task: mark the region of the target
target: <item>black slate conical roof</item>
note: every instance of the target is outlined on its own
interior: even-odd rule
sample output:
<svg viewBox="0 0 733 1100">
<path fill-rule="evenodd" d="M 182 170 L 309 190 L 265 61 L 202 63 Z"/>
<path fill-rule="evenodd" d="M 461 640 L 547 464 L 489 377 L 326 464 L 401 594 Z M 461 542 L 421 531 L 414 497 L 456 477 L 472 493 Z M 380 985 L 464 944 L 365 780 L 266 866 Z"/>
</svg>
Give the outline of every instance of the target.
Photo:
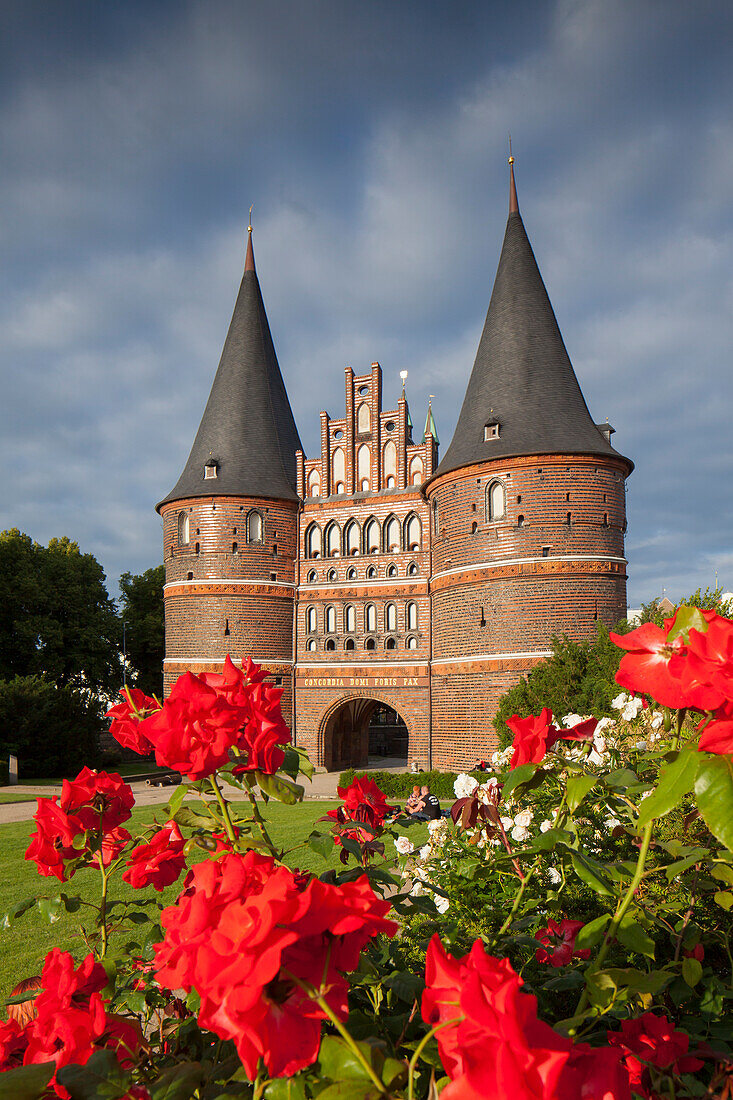
<svg viewBox="0 0 733 1100">
<path fill-rule="evenodd" d="M 556 453 L 564 454 L 619 455 L 594 424 L 576 378 L 518 209 L 512 164 L 510 160 L 510 211 L 494 286 L 477 354 L 454 435 L 435 476 L 466 466 L 497 458 Z M 485 425 L 492 422 L 498 423 L 498 437 L 485 439 Z"/>
<path fill-rule="evenodd" d="M 197 496 L 245 496 L 266 499 L 297 500 L 295 452 L 302 447 L 278 363 L 255 268 L 250 228 L 244 273 L 220 361 L 198 431 L 184 470 L 175 487 L 158 505 Z M 214 459 L 217 467 L 217 477 L 204 480 L 204 467 Z"/>
</svg>

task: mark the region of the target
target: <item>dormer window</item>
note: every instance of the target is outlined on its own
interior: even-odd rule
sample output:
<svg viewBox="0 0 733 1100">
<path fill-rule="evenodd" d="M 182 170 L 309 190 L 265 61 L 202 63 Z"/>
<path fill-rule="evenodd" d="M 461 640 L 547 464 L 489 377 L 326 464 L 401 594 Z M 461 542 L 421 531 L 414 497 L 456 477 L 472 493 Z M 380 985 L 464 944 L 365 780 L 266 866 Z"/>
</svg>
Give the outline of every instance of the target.
<svg viewBox="0 0 733 1100">
<path fill-rule="evenodd" d="M 216 479 L 218 475 L 218 470 L 219 464 L 217 460 L 211 456 L 206 462 L 204 468 L 204 479 Z"/>
<path fill-rule="evenodd" d="M 500 423 L 492 418 L 484 426 L 484 441 L 491 441 L 500 437 Z"/>
</svg>

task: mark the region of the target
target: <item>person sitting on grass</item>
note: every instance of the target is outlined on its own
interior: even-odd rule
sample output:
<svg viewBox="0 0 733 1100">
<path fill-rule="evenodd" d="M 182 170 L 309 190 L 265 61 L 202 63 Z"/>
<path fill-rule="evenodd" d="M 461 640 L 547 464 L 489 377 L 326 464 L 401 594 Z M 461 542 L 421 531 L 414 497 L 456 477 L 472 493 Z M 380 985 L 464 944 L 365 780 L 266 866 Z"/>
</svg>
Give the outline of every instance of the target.
<svg viewBox="0 0 733 1100">
<path fill-rule="evenodd" d="M 419 785 L 415 785 L 410 796 L 408 798 L 405 804 L 405 812 L 412 815 L 417 809 L 421 798 Z"/>
<path fill-rule="evenodd" d="M 420 797 L 416 810 L 411 813 L 412 818 L 418 820 L 435 820 L 441 817 L 441 811 L 439 801 L 435 795 L 431 794 L 427 786 L 422 786 L 420 790 Z"/>
</svg>

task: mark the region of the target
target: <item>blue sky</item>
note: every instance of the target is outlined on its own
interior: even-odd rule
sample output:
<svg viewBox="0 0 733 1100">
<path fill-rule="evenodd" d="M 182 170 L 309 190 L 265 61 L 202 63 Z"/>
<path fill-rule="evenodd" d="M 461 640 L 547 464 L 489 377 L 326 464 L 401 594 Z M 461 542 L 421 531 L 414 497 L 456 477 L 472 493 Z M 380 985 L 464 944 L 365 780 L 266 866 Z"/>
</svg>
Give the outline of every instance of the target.
<svg viewBox="0 0 733 1100">
<path fill-rule="evenodd" d="M 213 378 L 241 276 L 249 204 L 254 203 L 256 262 L 278 354 L 305 450 L 316 453 L 319 409 L 342 413 L 344 365 L 360 372 L 381 361 L 387 403 L 395 402 L 402 368 L 415 424 L 422 424 L 431 392 L 444 451 L 452 434 L 489 300 L 507 215 L 506 132 L 512 131 L 521 212 L 593 418 L 615 425 L 614 444 L 637 463 L 628 486 L 630 604 L 667 592 L 672 598 L 715 580 L 733 589 L 731 382 L 733 338 L 733 9 L 727 1 L 567 0 L 560 2 L 224 2 L 44 2 L 4 3 L 0 39 L 0 370 L 2 374 L 0 527 L 19 527 L 41 542 L 64 533 L 101 559 L 112 591 L 122 570 L 137 572 L 161 561 L 161 530 L 152 506 L 172 488 L 185 462 Z"/>
</svg>

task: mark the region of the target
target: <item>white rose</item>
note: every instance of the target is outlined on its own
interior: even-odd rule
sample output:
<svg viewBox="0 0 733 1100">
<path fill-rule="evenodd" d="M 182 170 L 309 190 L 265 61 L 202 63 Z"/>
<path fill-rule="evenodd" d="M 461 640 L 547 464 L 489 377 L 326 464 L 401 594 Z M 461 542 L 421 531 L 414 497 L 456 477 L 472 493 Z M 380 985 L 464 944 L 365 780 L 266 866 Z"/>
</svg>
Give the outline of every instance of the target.
<svg viewBox="0 0 733 1100">
<path fill-rule="evenodd" d="M 420 848 L 419 853 L 420 858 L 424 861 L 430 858 L 432 850 L 431 845 L 428 843 Z"/>
<path fill-rule="evenodd" d="M 496 751 L 491 755 L 490 760 L 491 763 L 494 767 L 502 762 L 502 752 Z"/>
<path fill-rule="evenodd" d="M 562 724 L 567 728 L 572 728 L 585 720 L 580 715 L 576 714 L 568 714 L 562 720 Z"/>
<path fill-rule="evenodd" d="M 621 693 L 612 700 L 610 705 L 613 709 L 622 710 L 629 700 L 630 697 L 625 693 Z"/>
<path fill-rule="evenodd" d="M 642 700 L 637 697 L 630 698 L 621 711 L 621 717 L 626 721 L 632 721 L 637 717 L 643 706 Z"/>
<path fill-rule="evenodd" d="M 595 750 L 599 753 L 605 753 L 607 746 L 606 739 L 601 735 L 596 732 L 593 738 L 593 746 Z"/>
<path fill-rule="evenodd" d="M 606 825 L 609 830 L 612 830 L 617 827 L 621 824 L 620 820 L 615 817 L 611 816 L 606 818 Z"/>
<path fill-rule="evenodd" d="M 465 773 L 460 773 L 456 778 L 454 782 L 454 790 L 456 799 L 471 797 L 479 785 L 477 780 L 473 777 Z"/>
<path fill-rule="evenodd" d="M 541 832 L 545 833 L 553 827 L 553 823 L 550 819 L 546 819 L 541 822 L 539 827 Z"/>
<path fill-rule="evenodd" d="M 514 823 L 513 819 L 510 817 L 502 816 L 500 820 L 503 827 L 505 831 L 509 830 L 513 827 Z"/>
<path fill-rule="evenodd" d="M 664 718 L 663 714 L 656 712 L 653 716 L 651 720 L 651 726 L 653 730 L 658 730 L 661 726 L 663 724 Z"/>
<path fill-rule="evenodd" d="M 527 828 L 531 823 L 533 819 L 533 811 L 530 809 L 525 809 L 515 816 L 514 821 L 514 825 Z"/>
<path fill-rule="evenodd" d="M 522 842 L 526 840 L 530 837 L 530 833 L 529 829 L 520 825 L 516 825 L 511 831 L 511 838 L 518 842 Z"/>
<path fill-rule="evenodd" d="M 562 876 L 555 867 L 549 867 L 547 870 L 548 879 L 552 885 L 556 885 L 560 884 L 562 880 Z"/>
<path fill-rule="evenodd" d="M 414 844 L 405 836 L 399 836 L 394 842 L 396 848 L 398 853 L 405 856 L 410 855 L 415 849 Z"/>
<path fill-rule="evenodd" d="M 615 727 L 617 721 L 610 717 L 604 717 L 600 719 L 599 718 L 595 733 L 600 734 L 603 730 Z"/>
<path fill-rule="evenodd" d="M 428 831 L 432 839 L 435 839 L 437 834 L 447 828 L 447 820 L 442 818 L 438 819 L 434 819 L 427 822 Z"/>
<path fill-rule="evenodd" d="M 444 914 L 448 909 L 450 905 L 449 899 L 436 894 L 434 898 L 436 907 L 439 913 Z"/>
</svg>

